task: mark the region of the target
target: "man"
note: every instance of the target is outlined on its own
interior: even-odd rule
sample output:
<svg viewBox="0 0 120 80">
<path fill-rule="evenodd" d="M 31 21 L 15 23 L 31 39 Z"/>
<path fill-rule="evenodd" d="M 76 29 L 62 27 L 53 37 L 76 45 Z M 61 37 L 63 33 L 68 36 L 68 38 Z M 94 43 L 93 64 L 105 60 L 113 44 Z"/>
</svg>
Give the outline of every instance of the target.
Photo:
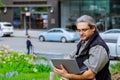
<svg viewBox="0 0 120 80">
<path fill-rule="evenodd" d="M 79 33 L 81 40 L 78 44 L 77 46 L 77 50 L 74 56 L 74 57 L 76 60 L 78 64 L 81 71 L 80 70 L 80 74 L 76 74 L 68 73 L 68 71 L 63 67 L 65 66 L 61 64 L 61 69 L 59 69 L 55 67 L 54 68 L 54 72 L 60 75 L 65 78 L 67 78 L 71 80 L 111 80 L 111 76 L 109 70 L 109 50 L 107 46 L 104 41 L 103 41 L 99 35 L 99 34 L 96 27 L 95 21 L 92 17 L 87 15 L 85 15 L 81 16 L 81 17 L 77 19 L 76 26 L 77 26 L 77 30 Z M 72 64 L 71 67 L 73 67 Z"/>
<path fill-rule="evenodd" d="M 30 54 L 30 51 L 32 51 L 32 44 L 30 40 L 30 36 L 28 34 L 26 43 L 27 47 L 27 54 Z"/>
</svg>

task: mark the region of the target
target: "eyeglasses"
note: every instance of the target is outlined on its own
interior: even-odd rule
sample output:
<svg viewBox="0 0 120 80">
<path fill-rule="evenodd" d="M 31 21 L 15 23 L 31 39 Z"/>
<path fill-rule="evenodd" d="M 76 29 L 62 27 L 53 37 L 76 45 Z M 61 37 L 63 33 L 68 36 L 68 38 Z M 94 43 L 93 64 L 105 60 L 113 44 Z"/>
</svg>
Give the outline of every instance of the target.
<svg viewBox="0 0 120 80">
<path fill-rule="evenodd" d="M 78 32 L 85 32 L 89 30 L 91 28 L 87 28 L 83 29 L 77 29 Z"/>
</svg>

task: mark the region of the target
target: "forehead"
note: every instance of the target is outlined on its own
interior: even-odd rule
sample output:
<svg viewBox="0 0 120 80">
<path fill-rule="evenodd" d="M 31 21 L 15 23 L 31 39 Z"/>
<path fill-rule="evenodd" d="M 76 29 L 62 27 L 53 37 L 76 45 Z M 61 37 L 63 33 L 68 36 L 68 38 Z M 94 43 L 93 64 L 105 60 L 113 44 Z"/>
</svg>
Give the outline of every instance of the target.
<svg viewBox="0 0 120 80">
<path fill-rule="evenodd" d="M 77 24 L 77 28 L 89 28 L 88 23 L 89 22 L 78 22 Z"/>
</svg>

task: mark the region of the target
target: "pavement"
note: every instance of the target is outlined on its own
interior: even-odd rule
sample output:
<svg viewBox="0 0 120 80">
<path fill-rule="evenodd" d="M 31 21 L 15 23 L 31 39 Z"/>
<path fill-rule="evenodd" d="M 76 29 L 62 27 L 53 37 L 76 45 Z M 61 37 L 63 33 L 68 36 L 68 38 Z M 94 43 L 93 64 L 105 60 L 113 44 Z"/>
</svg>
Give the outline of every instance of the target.
<svg viewBox="0 0 120 80">
<path fill-rule="evenodd" d="M 38 53 L 39 52 L 34 52 L 34 54 L 38 55 L 42 55 L 47 57 L 48 59 L 53 58 L 59 57 L 57 58 L 63 58 L 63 54 L 58 54 L 51 52 L 46 52 L 42 53 L 44 52 Z M 40 32 L 44 32 L 48 30 L 44 29 L 38 30 L 34 29 L 30 29 L 29 31 L 28 29 L 28 35 L 29 35 L 33 38 L 37 38 Z M 26 30 L 21 29 L 23 30 L 19 29 L 15 29 L 13 34 L 12 35 L 12 36 L 17 37 L 23 37 L 23 38 L 27 36 L 26 34 Z"/>
<path fill-rule="evenodd" d="M 37 38 L 40 32 L 44 32 L 48 30 L 43 29 L 41 30 L 31 29 L 27 31 L 29 33 L 27 34 L 34 38 Z M 15 29 L 13 34 L 12 35 L 12 36 L 19 37 L 26 37 L 27 35 L 26 34 L 26 30 L 22 29 Z"/>
</svg>

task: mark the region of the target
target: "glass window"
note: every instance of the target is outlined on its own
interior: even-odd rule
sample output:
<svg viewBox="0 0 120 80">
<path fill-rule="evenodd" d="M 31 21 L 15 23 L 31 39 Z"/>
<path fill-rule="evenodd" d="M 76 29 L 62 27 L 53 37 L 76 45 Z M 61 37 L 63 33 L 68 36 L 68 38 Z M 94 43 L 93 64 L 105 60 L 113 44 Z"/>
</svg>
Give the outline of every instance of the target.
<svg viewBox="0 0 120 80">
<path fill-rule="evenodd" d="M 13 8 L 13 24 L 15 28 L 20 28 L 21 23 L 20 20 L 20 8 Z"/>
<path fill-rule="evenodd" d="M 7 27 L 11 27 L 13 25 L 9 24 L 2 24 Z"/>
</svg>

